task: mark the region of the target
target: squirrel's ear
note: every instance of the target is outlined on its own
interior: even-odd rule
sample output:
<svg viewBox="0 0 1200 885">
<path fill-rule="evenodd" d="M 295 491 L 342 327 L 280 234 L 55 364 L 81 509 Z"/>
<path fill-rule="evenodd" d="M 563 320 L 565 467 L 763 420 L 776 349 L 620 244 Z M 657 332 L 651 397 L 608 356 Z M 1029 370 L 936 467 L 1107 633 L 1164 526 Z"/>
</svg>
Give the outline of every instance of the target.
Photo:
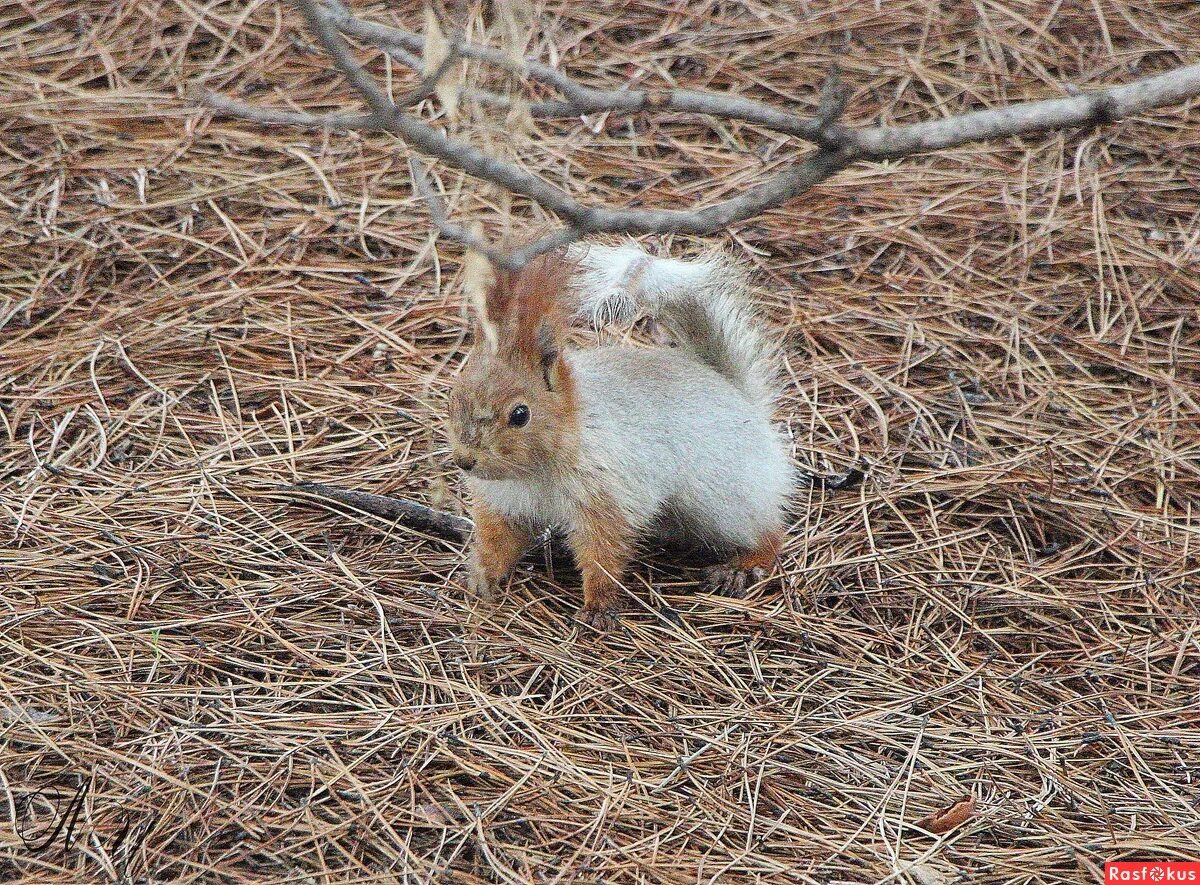
<svg viewBox="0 0 1200 885">
<path fill-rule="evenodd" d="M 477 343 L 483 343 L 492 354 L 496 353 L 498 349 L 499 334 L 497 326 L 489 317 L 485 299 L 474 299 L 477 326 L 475 337 Z"/>
<path fill-rule="evenodd" d="M 498 272 L 498 281 L 508 282 L 508 286 L 495 286 L 497 290 L 504 288 L 511 294 L 506 306 L 510 311 L 500 326 L 502 344 L 511 341 L 515 351 L 527 365 L 541 373 L 548 388 L 556 389 L 561 381 L 563 364 L 561 359 L 562 345 L 566 329 L 565 313 L 568 283 L 573 266 L 558 255 L 543 255 L 534 259 L 520 271 L 511 275 L 504 271 Z"/>
<path fill-rule="evenodd" d="M 468 251 L 465 261 L 463 284 L 470 297 L 477 320 L 476 342 L 483 342 L 490 352 L 495 353 L 499 345 L 499 328 L 510 299 L 499 291 L 503 288 L 489 260 L 480 252 Z"/>
</svg>

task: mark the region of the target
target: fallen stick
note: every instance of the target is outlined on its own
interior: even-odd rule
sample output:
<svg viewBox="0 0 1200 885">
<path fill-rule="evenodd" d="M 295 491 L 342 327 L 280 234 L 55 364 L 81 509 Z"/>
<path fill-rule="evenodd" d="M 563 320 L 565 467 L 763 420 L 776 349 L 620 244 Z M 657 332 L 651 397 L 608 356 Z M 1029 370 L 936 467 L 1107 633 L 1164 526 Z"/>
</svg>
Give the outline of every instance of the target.
<svg viewBox="0 0 1200 885">
<path fill-rule="evenodd" d="M 386 519 L 393 520 L 405 526 L 429 533 L 448 540 L 462 541 L 473 531 L 473 522 L 468 518 L 437 510 L 406 499 L 346 489 L 315 482 L 302 482 L 297 484 L 281 486 L 286 490 L 340 504 L 346 507 Z"/>
</svg>

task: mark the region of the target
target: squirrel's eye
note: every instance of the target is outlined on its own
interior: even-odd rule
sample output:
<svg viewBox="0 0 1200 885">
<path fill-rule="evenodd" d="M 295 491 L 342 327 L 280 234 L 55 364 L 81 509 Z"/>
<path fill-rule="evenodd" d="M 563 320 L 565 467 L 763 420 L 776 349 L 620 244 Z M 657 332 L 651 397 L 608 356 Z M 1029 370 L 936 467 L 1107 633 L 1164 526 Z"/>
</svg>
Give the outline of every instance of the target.
<svg viewBox="0 0 1200 885">
<path fill-rule="evenodd" d="M 528 406 L 521 404 L 514 407 L 510 413 L 508 420 L 509 425 L 515 427 L 522 427 L 526 425 L 530 418 L 530 412 Z"/>
</svg>

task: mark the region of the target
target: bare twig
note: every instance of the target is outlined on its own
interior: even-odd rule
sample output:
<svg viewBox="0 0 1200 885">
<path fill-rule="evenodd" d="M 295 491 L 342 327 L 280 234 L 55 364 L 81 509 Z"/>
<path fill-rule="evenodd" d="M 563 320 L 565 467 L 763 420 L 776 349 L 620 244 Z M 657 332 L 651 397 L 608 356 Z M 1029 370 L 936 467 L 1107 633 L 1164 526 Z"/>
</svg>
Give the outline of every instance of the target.
<svg viewBox="0 0 1200 885">
<path fill-rule="evenodd" d="M 1062 98 L 1021 103 L 1001 108 L 978 111 L 906 126 L 868 128 L 854 133 L 855 147 L 862 159 L 889 159 L 953 147 L 972 142 L 1080 126 L 1093 126 L 1109 123 L 1157 108 L 1177 104 L 1200 95 L 1200 64 L 1180 68 L 1128 84 Z"/>
<path fill-rule="evenodd" d="M 852 134 L 861 159 L 882 159 L 993 138 L 1113 121 L 1200 95 L 1200 65 L 1193 65 L 1121 87 L 968 114 L 902 127 L 872 127 Z M 556 89 L 567 101 L 530 106 L 536 117 L 573 116 L 589 113 L 659 110 L 696 114 L 751 123 L 822 146 L 828 145 L 828 109 L 838 108 L 832 119 L 839 118 L 847 96 L 841 87 L 840 73 L 834 65 L 821 92 L 821 105 L 810 119 L 746 98 L 691 90 L 658 90 L 600 89 L 579 84 L 554 68 L 529 59 L 516 63 L 504 50 L 465 43 L 459 47 L 464 57 L 485 62 Z M 418 67 L 425 38 L 412 32 L 358 19 L 338 0 L 325 0 L 329 16 L 341 31 L 377 46 L 410 67 Z M 488 104 L 504 98 L 493 93 L 485 99 L 479 90 L 473 97 Z M 1100 107 L 1113 91 L 1111 108 Z M 963 140 L 955 140 L 950 131 L 958 133 Z"/>
<path fill-rule="evenodd" d="M 431 508 L 408 499 L 359 491 L 315 482 L 301 482 L 295 484 L 278 486 L 281 490 L 301 496 L 305 500 L 313 500 L 326 505 L 337 505 L 381 518 L 394 521 L 403 526 L 450 541 L 464 541 L 474 529 L 474 522 L 469 518 Z M 538 534 L 531 549 L 550 547 L 550 556 L 557 556 L 558 552 L 552 544 L 553 532 L 548 528 Z"/>
<path fill-rule="evenodd" d="M 449 220 L 442 197 L 430 181 L 424 163 L 416 156 L 410 156 L 408 162 L 414 190 L 425 202 L 429 210 L 431 219 L 442 234 L 472 250 L 486 254 L 491 260 L 496 260 L 493 251 L 485 241 L 470 230 Z"/>
<path fill-rule="evenodd" d="M 351 114 L 338 112 L 326 114 L 314 114 L 248 105 L 211 91 L 204 91 L 199 98 L 206 106 L 221 114 L 264 125 L 286 125 L 304 128 L 317 128 L 339 130 L 362 130 L 379 128 L 380 120 L 375 114 Z"/>
<path fill-rule="evenodd" d="M 582 204 L 562 189 L 517 166 L 495 158 L 402 111 L 406 102 L 436 86 L 436 71 L 396 104 L 353 57 L 343 33 L 372 43 L 411 66 L 419 65 L 424 39 L 410 32 L 358 20 L 335 0 L 295 0 L 330 57 L 371 108 L 372 114 L 312 116 L 256 109 L 210 95 L 208 105 L 225 114 L 261 122 L 384 130 L 395 134 L 417 151 L 535 202 L 564 221 L 564 227 L 512 254 L 488 245 L 450 221 L 427 180 L 413 183 L 429 203 L 436 225 L 444 235 L 483 253 L 504 266 L 519 267 L 536 255 L 594 233 L 681 233 L 705 235 L 782 205 L 856 161 L 892 159 L 981 140 L 1077 126 L 1098 125 L 1200 95 L 1200 65 L 1189 66 L 1122 86 L 1061 98 L 1030 102 L 904 126 L 852 129 L 838 123 L 847 99 L 837 67 L 830 70 L 814 117 L 807 119 L 738 97 L 672 89 L 659 93 L 634 90 L 600 90 L 578 84 L 556 69 L 528 60 L 515 62 L 501 50 L 462 43 L 454 53 L 496 65 L 513 74 L 549 85 L 564 95 L 563 109 L 573 112 L 663 110 L 693 112 L 760 125 L 813 142 L 819 149 L 741 194 L 706 207 L 691 210 L 617 209 Z"/>
<path fill-rule="evenodd" d="M 409 500 L 341 488 L 313 482 L 304 482 L 282 488 L 302 495 L 337 503 L 347 507 L 382 518 L 396 521 L 403 525 L 450 540 L 463 540 L 473 530 L 473 524 L 470 519 L 430 508 Z"/>
<path fill-rule="evenodd" d="M 819 144 L 825 149 L 837 149 L 845 144 L 849 134 L 843 127 L 839 127 L 837 123 L 844 111 L 848 98 L 848 93 L 841 80 L 840 68 L 835 61 L 830 68 L 820 93 L 820 101 L 814 118 L 819 127 L 815 136 Z"/>
<path fill-rule="evenodd" d="M 328 16 L 314 0 L 296 0 L 298 6 L 334 62 L 375 113 L 380 128 L 398 135 L 420 152 L 439 158 L 477 177 L 493 182 L 534 201 L 571 222 L 568 229 L 577 228 L 581 232 L 561 233 L 554 242 L 563 242 L 602 229 L 593 225 L 592 218 L 597 210 L 582 205 L 560 189 L 519 168 L 495 159 L 468 144 L 450 139 L 441 131 L 401 111 L 353 57 L 348 45 Z M 524 250 L 524 261 L 555 246 L 549 244 L 536 243 Z M 515 256 L 507 256 L 501 263 L 512 266 L 519 266 Z"/>
<path fill-rule="evenodd" d="M 296 0 L 296 5 L 335 64 L 375 113 L 382 119 L 400 117 L 399 110 L 384 91 L 353 57 L 349 46 L 330 19 L 314 0 Z"/>
</svg>

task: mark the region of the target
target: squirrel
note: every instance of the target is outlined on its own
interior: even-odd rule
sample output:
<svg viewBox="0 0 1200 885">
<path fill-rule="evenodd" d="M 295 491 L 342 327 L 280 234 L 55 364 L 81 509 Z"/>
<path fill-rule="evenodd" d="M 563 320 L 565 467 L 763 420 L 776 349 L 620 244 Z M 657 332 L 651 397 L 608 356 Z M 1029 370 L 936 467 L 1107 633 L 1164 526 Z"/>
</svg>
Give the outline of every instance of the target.
<svg viewBox="0 0 1200 885">
<path fill-rule="evenodd" d="M 713 591 L 739 595 L 776 563 L 784 538 L 785 510 L 795 482 L 788 446 L 771 421 L 775 397 L 774 352 L 758 327 L 747 277 L 737 264 L 720 254 L 689 261 L 653 257 L 635 245 L 591 245 L 539 256 L 518 272 L 497 268 L 479 303 L 475 342 L 449 400 L 448 431 L 453 462 L 465 473 L 475 527 L 469 566 L 469 590 L 492 600 L 500 584 L 545 528 L 563 532 L 582 575 L 584 603 L 577 620 L 602 632 L 615 626 L 622 578 L 639 542 L 655 531 L 673 530 L 689 543 L 717 551 L 726 561 L 705 571 L 703 584 Z M 565 340 L 574 320 L 630 325 L 643 312 L 672 337 L 673 347 L 603 346 L 568 351 Z"/>
</svg>

